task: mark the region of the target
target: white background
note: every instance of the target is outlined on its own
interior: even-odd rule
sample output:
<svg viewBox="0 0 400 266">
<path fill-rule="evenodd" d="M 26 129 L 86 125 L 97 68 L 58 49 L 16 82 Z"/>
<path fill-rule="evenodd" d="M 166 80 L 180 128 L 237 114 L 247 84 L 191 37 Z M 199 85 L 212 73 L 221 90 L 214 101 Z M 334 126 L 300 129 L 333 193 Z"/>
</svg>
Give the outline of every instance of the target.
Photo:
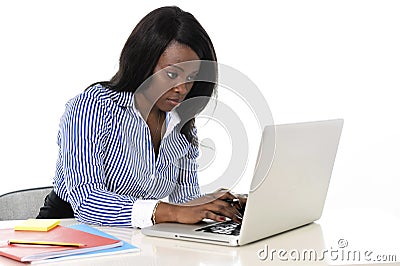
<svg viewBox="0 0 400 266">
<path fill-rule="evenodd" d="M 174 4 L 191 13 L 201 22 L 213 41 L 220 62 L 237 68 L 256 83 L 268 101 L 276 123 L 284 123 L 337 118 L 345 118 L 345 123 L 325 210 L 356 208 L 360 210 L 371 207 L 400 216 L 399 178 L 400 138 L 398 91 L 400 87 L 400 1 L 269 1 L 262 5 L 260 1 L 116 1 L 25 1 L 2 1 L 0 5 L 0 73 L 1 77 L 0 132 L 0 194 L 14 190 L 51 184 L 57 157 L 56 139 L 59 119 L 63 112 L 66 101 L 80 92 L 93 82 L 110 79 L 117 70 L 120 51 L 134 26 L 146 14 L 157 7 Z"/>
</svg>

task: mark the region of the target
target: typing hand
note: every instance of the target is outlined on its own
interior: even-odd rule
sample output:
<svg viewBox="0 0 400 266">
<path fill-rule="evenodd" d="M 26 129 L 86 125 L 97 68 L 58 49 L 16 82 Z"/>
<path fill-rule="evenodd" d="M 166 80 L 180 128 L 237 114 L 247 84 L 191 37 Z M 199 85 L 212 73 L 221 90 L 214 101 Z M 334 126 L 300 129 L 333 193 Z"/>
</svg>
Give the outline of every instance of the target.
<svg viewBox="0 0 400 266">
<path fill-rule="evenodd" d="M 241 223 L 247 199 L 243 197 L 232 194 L 226 189 L 221 189 L 216 192 L 204 195 L 204 196 L 184 204 L 184 206 L 190 206 L 197 207 L 196 209 L 203 213 L 203 215 L 197 217 L 196 223 L 204 219 L 204 218 L 213 220 L 218 221 L 225 221 L 227 218 L 232 220 L 237 223 Z"/>
<path fill-rule="evenodd" d="M 162 222 L 175 222 L 187 224 L 195 224 L 205 219 L 209 219 L 221 222 L 226 220 L 227 218 L 232 220 L 237 223 L 241 223 L 244 209 L 246 204 L 247 198 L 235 196 L 226 190 L 219 190 L 219 191 L 205 195 L 201 197 L 183 204 L 179 205 L 161 202 L 159 205 L 155 214 L 157 223 Z"/>
</svg>

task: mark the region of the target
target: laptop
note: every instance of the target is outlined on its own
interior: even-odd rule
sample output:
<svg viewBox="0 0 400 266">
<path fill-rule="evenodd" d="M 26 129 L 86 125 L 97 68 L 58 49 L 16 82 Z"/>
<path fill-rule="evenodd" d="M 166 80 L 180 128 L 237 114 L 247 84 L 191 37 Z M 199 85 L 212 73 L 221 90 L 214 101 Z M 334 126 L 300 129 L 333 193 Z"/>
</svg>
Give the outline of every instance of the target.
<svg viewBox="0 0 400 266">
<path fill-rule="evenodd" d="M 280 125 L 268 126 L 264 128 L 258 154 L 256 165 L 248 195 L 246 207 L 241 225 L 232 221 L 218 222 L 207 220 L 197 224 L 191 225 L 175 223 L 162 223 L 141 229 L 142 233 L 148 236 L 160 237 L 231 246 L 241 246 L 268 237 L 314 222 L 321 217 L 327 193 L 343 125 L 343 119 L 330 120 Z M 273 159 L 270 164 L 271 152 Z"/>
</svg>

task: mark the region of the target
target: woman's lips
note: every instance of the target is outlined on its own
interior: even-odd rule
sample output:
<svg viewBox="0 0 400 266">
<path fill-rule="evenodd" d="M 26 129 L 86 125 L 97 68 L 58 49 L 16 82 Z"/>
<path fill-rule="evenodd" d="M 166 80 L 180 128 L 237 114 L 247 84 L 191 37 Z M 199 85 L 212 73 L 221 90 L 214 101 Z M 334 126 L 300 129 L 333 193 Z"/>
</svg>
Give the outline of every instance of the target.
<svg viewBox="0 0 400 266">
<path fill-rule="evenodd" d="M 177 98 L 167 98 L 167 103 L 168 101 L 171 105 L 176 106 L 180 104 L 181 100 Z"/>
</svg>

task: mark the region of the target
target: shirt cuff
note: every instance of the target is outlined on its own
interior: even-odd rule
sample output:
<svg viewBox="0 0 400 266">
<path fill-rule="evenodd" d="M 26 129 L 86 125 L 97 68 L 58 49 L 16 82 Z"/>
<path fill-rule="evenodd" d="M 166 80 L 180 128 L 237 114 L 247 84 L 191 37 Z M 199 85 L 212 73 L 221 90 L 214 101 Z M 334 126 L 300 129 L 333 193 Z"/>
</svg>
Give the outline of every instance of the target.
<svg viewBox="0 0 400 266">
<path fill-rule="evenodd" d="M 131 222 L 133 227 L 143 228 L 146 227 L 153 225 L 152 219 L 153 211 L 156 205 L 159 200 L 143 200 L 137 199 L 139 200 L 136 200 L 132 207 L 132 209 Z"/>
</svg>

